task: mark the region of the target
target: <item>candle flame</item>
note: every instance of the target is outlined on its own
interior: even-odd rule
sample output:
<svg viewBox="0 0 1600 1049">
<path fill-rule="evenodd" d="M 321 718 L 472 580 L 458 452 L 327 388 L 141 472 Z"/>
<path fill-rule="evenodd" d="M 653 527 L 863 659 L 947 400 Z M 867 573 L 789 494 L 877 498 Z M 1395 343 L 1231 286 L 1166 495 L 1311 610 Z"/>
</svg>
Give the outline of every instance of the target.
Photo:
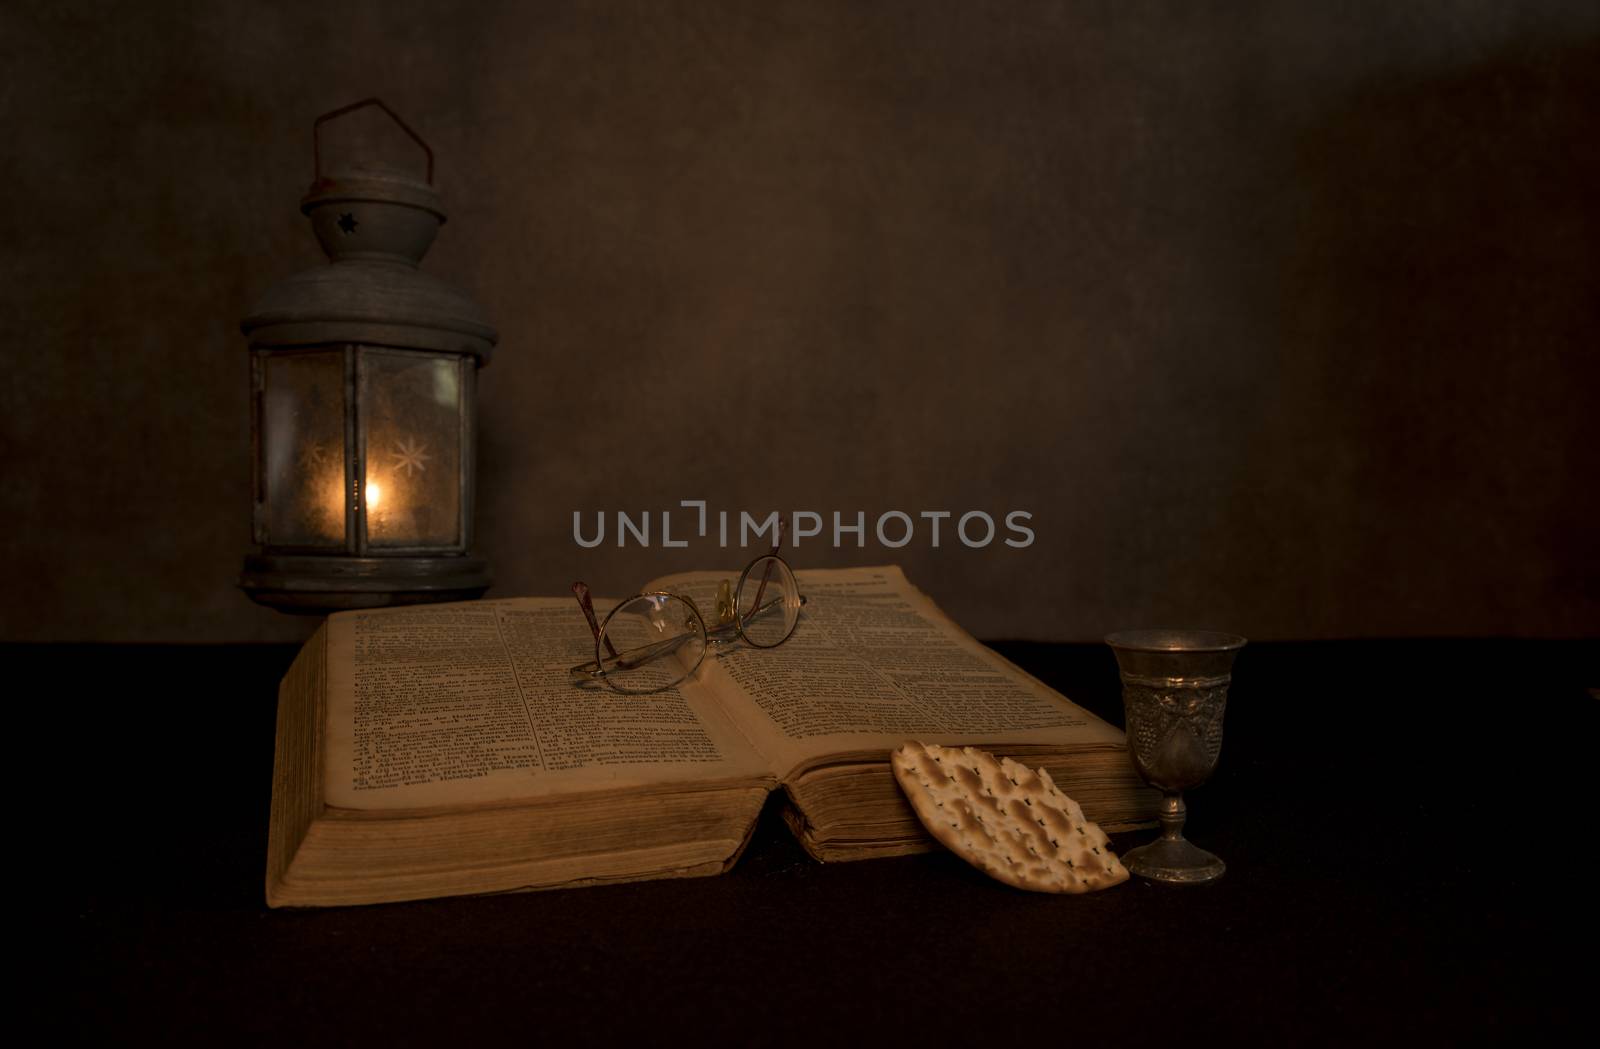
<svg viewBox="0 0 1600 1049">
<path fill-rule="evenodd" d="M 365 487 L 365 499 L 368 510 L 376 507 L 379 503 L 382 496 L 382 492 L 381 488 L 378 484 L 368 482 Z"/>
</svg>

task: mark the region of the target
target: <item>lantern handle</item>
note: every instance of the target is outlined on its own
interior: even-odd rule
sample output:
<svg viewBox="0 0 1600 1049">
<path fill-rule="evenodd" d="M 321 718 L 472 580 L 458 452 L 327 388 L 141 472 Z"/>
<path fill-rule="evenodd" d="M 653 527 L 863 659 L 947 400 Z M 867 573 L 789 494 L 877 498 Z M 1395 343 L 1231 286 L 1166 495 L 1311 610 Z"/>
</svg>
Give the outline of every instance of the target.
<svg viewBox="0 0 1600 1049">
<path fill-rule="evenodd" d="M 427 183 L 433 185 L 434 157 L 433 152 L 426 142 L 397 114 L 378 98 L 372 97 L 337 109 L 319 116 L 314 123 L 313 147 L 314 159 L 314 180 L 320 182 L 322 178 L 320 163 L 320 134 L 322 125 L 330 120 L 369 106 L 376 106 L 384 111 L 425 153 L 427 162 Z"/>
</svg>

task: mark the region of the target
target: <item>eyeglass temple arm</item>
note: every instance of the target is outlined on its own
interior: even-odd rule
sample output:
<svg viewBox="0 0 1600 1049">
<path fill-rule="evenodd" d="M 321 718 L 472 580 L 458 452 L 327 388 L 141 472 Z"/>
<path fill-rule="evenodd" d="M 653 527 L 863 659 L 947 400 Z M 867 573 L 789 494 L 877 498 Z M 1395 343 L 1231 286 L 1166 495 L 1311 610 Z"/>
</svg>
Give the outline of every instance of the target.
<svg viewBox="0 0 1600 1049">
<path fill-rule="evenodd" d="M 757 594 L 752 606 L 753 610 L 762 610 L 762 600 L 773 569 L 773 563 L 769 560 L 764 567 L 763 576 L 758 588 Z M 784 519 L 780 511 L 774 542 L 768 556 L 776 556 L 781 548 L 784 530 Z M 745 617 L 748 622 L 757 612 L 753 611 Z"/>
<path fill-rule="evenodd" d="M 744 617 L 743 622 L 747 624 L 761 615 L 763 615 L 784 604 L 785 600 L 784 596 L 779 595 L 770 602 L 755 607 Z M 733 628 L 734 624 L 728 623 L 709 629 L 708 633 L 712 634 L 725 632 Z M 798 602 L 803 608 L 807 603 L 806 595 L 798 595 Z"/>
<path fill-rule="evenodd" d="M 601 641 L 602 637 L 600 625 L 593 608 L 591 590 L 584 581 L 576 581 L 570 587 L 575 596 L 597 642 Z M 613 658 L 617 657 L 617 653 L 611 642 L 610 637 L 605 637 L 604 642 L 607 650 Z"/>
<path fill-rule="evenodd" d="M 633 669 L 649 661 L 669 655 L 695 635 L 684 634 L 628 650 L 620 655 L 611 649 L 611 655 L 605 662 L 612 669 L 624 670 Z M 594 661 L 589 661 L 570 668 L 568 673 L 575 682 L 584 683 L 598 679 L 606 670 Z"/>
</svg>

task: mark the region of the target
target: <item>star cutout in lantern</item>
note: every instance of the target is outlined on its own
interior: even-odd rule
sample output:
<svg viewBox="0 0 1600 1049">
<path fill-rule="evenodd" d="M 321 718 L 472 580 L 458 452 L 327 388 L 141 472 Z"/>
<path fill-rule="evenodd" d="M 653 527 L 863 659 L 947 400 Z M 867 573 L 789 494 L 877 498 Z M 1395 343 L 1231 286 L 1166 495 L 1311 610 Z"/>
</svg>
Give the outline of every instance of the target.
<svg viewBox="0 0 1600 1049">
<path fill-rule="evenodd" d="M 299 460 L 302 467 L 311 470 L 319 470 L 329 463 L 330 457 L 330 451 L 324 443 L 319 441 L 307 441 L 302 445 L 299 455 Z"/>
<path fill-rule="evenodd" d="M 359 224 L 353 213 L 343 213 L 338 220 L 338 226 L 346 235 L 353 234 Z"/>
<path fill-rule="evenodd" d="M 395 471 L 404 471 L 409 477 L 414 472 L 425 472 L 425 465 L 431 458 L 426 451 L 427 447 L 424 442 L 403 438 L 397 442 L 396 449 L 391 455 L 396 459 Z"/>
</svg>

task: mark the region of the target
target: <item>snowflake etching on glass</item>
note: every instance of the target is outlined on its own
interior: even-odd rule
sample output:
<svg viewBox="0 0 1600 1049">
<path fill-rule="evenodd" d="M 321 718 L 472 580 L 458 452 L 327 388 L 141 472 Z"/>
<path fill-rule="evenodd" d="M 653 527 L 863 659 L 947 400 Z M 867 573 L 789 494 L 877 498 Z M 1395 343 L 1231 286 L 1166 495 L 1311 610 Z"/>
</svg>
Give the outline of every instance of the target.
<svg viewBox="0 0 1600 1049">
<path fill-rule="evenodd" d="M 408 477 L 414 472 L 425 472 L 427 463 L 432 458 L 427 452 L 427 443 L 409 438 L 402 438 L 396 442 L 396 451 L 391 453 L 395 461 L 394 468 L 396 472 L 405 472 Z"/>
<path fill-rule="evenodd" d="M 315 440 L 308 440 L 302 443 L 299 453 L 299 462 L 303 469 L 318 471 L 328 465 L 331 457 L 330 449 L 324 442 Z"/>
</svg>

